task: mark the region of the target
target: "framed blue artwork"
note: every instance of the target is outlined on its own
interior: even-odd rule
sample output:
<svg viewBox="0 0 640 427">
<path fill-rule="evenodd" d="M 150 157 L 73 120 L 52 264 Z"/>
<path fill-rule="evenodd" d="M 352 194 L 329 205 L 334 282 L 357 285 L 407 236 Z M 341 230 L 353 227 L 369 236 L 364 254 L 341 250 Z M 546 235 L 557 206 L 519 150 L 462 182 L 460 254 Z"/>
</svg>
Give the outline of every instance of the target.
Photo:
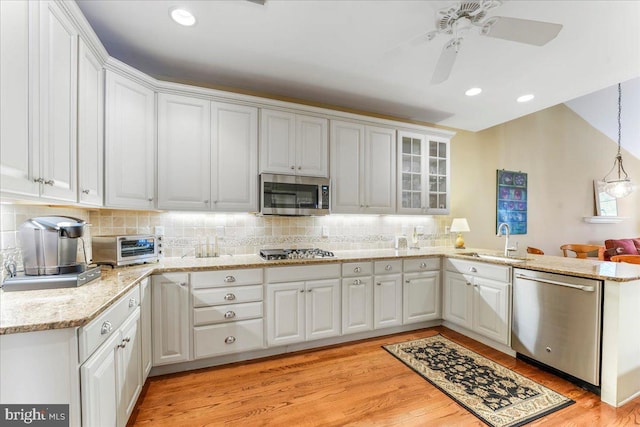
<svg viewBox="0 0 640 427">
<path fill-rule="evenodd" d="M 527 234 L 527 174 L 519 171 L 497 170 L 496 213 L 496 231 L 499 224 L 504 223 L 509 225 L 511 234 Z"/>
</svg>

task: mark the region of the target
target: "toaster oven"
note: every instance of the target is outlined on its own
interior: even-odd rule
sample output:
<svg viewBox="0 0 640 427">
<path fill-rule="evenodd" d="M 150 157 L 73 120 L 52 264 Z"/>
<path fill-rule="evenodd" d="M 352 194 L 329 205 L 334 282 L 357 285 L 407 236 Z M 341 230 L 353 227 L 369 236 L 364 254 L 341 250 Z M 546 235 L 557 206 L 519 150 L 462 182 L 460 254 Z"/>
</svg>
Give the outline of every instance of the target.
<svg viewBox="0 0 640 427">
<path fill-rule="evenodd" d="M 120 266 L 144 263 L 157 262 L 162 254 L 162 236 L 144 234 L 146 235 L 124 235 L 92 236 L 92 254 L 93 262 L 100 265 L 105 264 L 115 266 Z"/>
</svg>

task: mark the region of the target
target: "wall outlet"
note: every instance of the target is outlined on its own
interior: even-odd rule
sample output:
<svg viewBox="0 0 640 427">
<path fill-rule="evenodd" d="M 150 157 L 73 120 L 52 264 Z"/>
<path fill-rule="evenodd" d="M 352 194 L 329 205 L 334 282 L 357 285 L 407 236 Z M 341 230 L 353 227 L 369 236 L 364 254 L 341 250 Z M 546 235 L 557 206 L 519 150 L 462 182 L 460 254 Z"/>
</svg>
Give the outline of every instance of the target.
<svg viewBox="0 0 640 427">
<path fill-rule="evenodd" d="M 322 237 L 329 237 L 329 227 L 327 225 L 323 225 L 322 228 Z"/>
<path fill-rule="evenodd" d="M 219 237 L 221 237 L 225 235 L 225 227 L 223 226 L 216 226 L 215 229 L 215 235 Z"/>
<path fill-rule="evenodd" d="M 445 234 L 449 234 L 450 227 L 451 226 L 447 225 L 445 227 Z"/>
<path fill-rule="evenodd" d="M 163 226 L 154 226 L 154 234 L 157 235 L 164 236 L 165 234 L 165 227 Z"/>
</svg>

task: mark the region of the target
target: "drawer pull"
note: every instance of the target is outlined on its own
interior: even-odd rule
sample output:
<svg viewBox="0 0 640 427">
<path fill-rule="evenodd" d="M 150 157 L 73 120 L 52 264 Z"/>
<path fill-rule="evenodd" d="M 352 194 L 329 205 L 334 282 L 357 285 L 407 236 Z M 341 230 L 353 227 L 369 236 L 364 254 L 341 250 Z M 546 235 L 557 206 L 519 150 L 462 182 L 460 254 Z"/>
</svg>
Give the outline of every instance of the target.
<svg viewBox="0 0 640 427">
<path fill-rule="evenodd" d="M 466 285 L 469 286 L 472 284 L 470 282 L 466 282 Z"/>
<path fill-rule="evenodd" d="M 224 318 L 227 319 L 234 318 L 236 315 L 237 314 L 233 311 L 228 311 L 224 314 Z"/>
<path fill-rule="evenodd" d="M 229 336 L 224 339 L 225 344 L 233 344 L 236 340 L 237 339 L 233 336 Z"/>
<path fill-rule="evenodd" d="M 427 264 L 423 262 L 420 264 L 420 268 L 424 269 L 425 268 L 427 267 Z"/>
<path fill-rule="evenodd" d="M 179 284 L 182 288 L 183 287 L 187 286 L 187 283 L 186 282 L 182 282 Z"/>
<path fill-rule="evenodd" d="M 355 267 L 353 271 L 356 273 L 360 273 L 362 271 L 361 267 Z"/>
<path fill-rule="evenodd" d="M 229 293 L 224 296 L 224 300 L 231 301 L 236 299 L 236 297 L 233 293 Z"/>
<path fill-rule="evenodd" d="M 234 282 L 236 281 L 235 277 L 230 275 L 231 276 L 226 276 L 224 280 L 224 282 L 230 283 L 228 282 Z"/>
<path fill-rule="evenodd" d="M 377 286 L 381 286 L 383 284 L 381 282 L 377 282 L 376 284 Z"/>
<path fill-rule="evenodd" d="M 386 265 L 385 268 L 386 271 L 388 271 L 392 270 L 392 266 L 390 265 Z"/>
<path fill-rule="evenodd" d="M 475 267 L 469 267 L 469 271 L 474 273 L 478 271 L 477 270 Z"/>
<path fill-rule="evenodd" d="M 354 280 L 353 285 L 361 285 L 362 283 L 363 282 L 359 279 L 355 279 L 357 280 Z"/>
<path fill-rule="evenodd" d="M 112 326 L 111 322 L 107 321 L 106 321 L 102 324 L 101 331 L 101 335 L 104 335 L 109 333 L 112 332 L 113 327 Z"/>
<path fill-rule="evenodd" d="M 135 298 L 131 298 L 129 301 L 129 305 L 130 309 L 131 307 L 135 307 L 137 304 L 137 300 Z"/>
</svg>

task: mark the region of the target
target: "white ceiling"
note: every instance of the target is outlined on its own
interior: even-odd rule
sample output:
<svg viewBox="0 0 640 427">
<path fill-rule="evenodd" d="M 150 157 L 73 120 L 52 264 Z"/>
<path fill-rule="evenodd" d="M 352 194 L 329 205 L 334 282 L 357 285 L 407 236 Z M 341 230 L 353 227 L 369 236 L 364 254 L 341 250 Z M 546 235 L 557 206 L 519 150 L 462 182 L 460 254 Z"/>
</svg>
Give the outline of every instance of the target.
<svg viewBox="0 0 640 427">
<path fill-rule="evenodd" d="M 440 35 L 430 43 L 419 36 L 435 29 L 434 11 L 455 2 L 443 1 L 297 1 L 267 0 L 265 6 L 246 1 L 150 0 L 76 0 L 111 56 L 155 77 L 249 90 L 429 122 L 472 131 L 481 130 L 640 76 L 640 1 L 509 1 L 490 11 L 489 16 L 505 16 L 558 23 L 564 26 L 557 38 L 545 46 L 539 47 L 473 34 L 466 37 L 449 80 L 437 85 L 430 85 L 431 75 L 447 37 Z M 195 27 L 182 27 L 169 20 L 169 8 L 182 5 L 197 17 Z M 515 103 L 515 98 L 526 93 L 535 93 L 535 100 L 524 104 Z M 474 85 L 483 88 L 483 93 L 471 99 L 463 92 Z"/>
</svg>

